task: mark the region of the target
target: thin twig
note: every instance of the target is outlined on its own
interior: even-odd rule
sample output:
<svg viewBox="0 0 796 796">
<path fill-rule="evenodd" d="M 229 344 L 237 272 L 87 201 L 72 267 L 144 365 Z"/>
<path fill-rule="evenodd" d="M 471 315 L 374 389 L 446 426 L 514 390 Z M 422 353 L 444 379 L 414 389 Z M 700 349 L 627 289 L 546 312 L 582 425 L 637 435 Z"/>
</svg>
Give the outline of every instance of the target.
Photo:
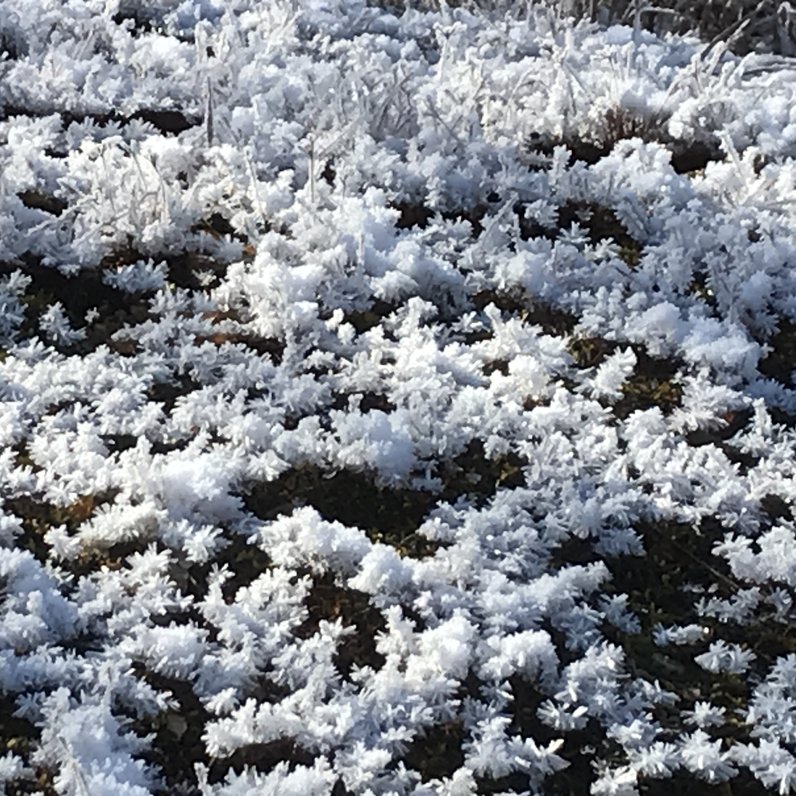
<svg viewBox="0 0 796 796">
<path fill-rule="evenodd" d="M 206 98 L 205 119 L 205 125 L 207 140 L 207 146 L 209 147 L 213 145 L 214 133 L 214 117 L 213 110 L 212 89 L 210 79 L 208 75 L 206 83 L 206 88 L 207 94 Z"/>
</svg>

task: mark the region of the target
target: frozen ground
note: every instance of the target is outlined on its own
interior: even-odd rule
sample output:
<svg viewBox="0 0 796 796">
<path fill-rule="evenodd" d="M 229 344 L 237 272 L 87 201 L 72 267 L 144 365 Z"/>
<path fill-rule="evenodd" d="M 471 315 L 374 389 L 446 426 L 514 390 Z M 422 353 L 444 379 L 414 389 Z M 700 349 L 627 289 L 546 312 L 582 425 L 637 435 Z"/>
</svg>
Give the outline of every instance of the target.
<svg viewBox="0 0 796 796">
<path fill-rule="evenodd" d="M 0 109 L 0 787 L 8 794 L 281 796 L 543 794 L 548 796 L 789 793 L 796 788 L 796 530 L 795 235 L 796 71 L 784 57 L 730 55 L 724 46 L 569 23 L 542 8 L 491 18 L 462 11 L 393 13 L 352 0 L 194 0 L 120 5 L 98 0 L 0 1 Z"/>
</svg>

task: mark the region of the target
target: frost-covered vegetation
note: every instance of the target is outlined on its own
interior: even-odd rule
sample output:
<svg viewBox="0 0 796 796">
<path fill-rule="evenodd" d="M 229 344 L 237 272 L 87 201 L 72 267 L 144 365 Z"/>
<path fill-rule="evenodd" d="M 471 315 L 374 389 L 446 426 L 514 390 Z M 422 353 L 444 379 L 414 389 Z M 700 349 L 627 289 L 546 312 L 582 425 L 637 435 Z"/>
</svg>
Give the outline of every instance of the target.
<svg viewBox="0 0 796 796">
<path fill-rule="evenodd" d="M 745 54 L 752 52 L 774 52 L 788 56 L 796 54 L 796 8 L 786 0 L 663 0 L 648 2 L 644 0 L 534 0 L 538 4 L 544 4 L 558 15 L 600 22 L 605 25 L 620 24 L 638 25 L 661 34 L 672 33 L 696 33 L 708 44 L 722 41 L 730 45 L 733 51 Z M 522 0 L 372 0 L 372 3 L 399 9 L 410 7 L 428 10 L 439 10 L 444 7 L 458 7 L 494 12 L 515 11 Z"/>
<path fill-rule="evenodd" d="M 782 57 L 732 54 L 727 44 L 568 20 L 551 8 L 529 5 L 512 13 L 366 6 L 362 0 L 2 1 L 0 98 L 0 788 L 8 794 L 280 796 L 530 794 L 616 796 L 671 793 L 735 796 L 796 791 L 796 387 L 791 377 L 796 364 L 796 64 Z"/>
</svg>

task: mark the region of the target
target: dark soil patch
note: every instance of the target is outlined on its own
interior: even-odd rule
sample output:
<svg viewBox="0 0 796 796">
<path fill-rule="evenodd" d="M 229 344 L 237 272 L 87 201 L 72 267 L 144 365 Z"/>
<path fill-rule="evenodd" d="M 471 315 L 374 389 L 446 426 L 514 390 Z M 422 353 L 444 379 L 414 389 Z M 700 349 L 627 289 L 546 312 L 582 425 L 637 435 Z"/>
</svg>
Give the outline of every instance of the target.
<svg viewBox="0 0 796 796">
<path fill-rule="evenodd" d="M 111 453 L 121 453 L 136 447 L 139 437 L 127 434 L 107 434 L 102 436 L 103 442 Z"/>
<path fill-rule="evenodd" d="M 523 143 L 523 150 L 528 154 L 541 159 L 537 162 L 540 166 L 545 164 L 545 160 L 552 156 L 556 147 L 561 146 L 566 146 L 570 153 L 569 166 L 578 160 L 590 164 L 596 163 L 610 152 L 610 147 L 602 143 L 584 139 L 560 138 L 545 132 L 531 131 Z M 537 168 L 535 160 L 534 168 Z"/>
<path fill-rule="evenodd" d="M 348 679 L 354 666 L 369 666 L 378 671 L 385 663 L 385 657 L 376 650 L 376 637 L 386 630 L 386 623 L 381 612 L 372 605 L 368 594 L 340 585 L 333 574 L 328 573 L 322 576 L 315 576 L 313 585 L 307 597 L 306 603 L 309 614 L 307 619 L 294 633 L 300 638 L 308 638 L 317 633 L 321 620 L 333 621 L 339 619 L 347 627 L 353 627 L 356 631 L 342 640 L 335 656 L 335 666 L 343 678 Z"/>
<path fill-rule="evenodd" d="M 776 406 L 769 406 L 768 409 L 774 422 L 779 425 L 790 428 L 796 428 L 796 414 L 792 414 Z"/>
<path fill-rule="evenodd" d="M 17 710 L 13 695 L 0 693 L 0 757 L 11 751 L 22 759 L 27 767 L 31 767 L 30 759 L 40 740 L 40 732 L 31 721 L 12 715 Z M 57 796 L 58 792 L 54 786 L 55 772 L 47 768 L 33 766 L 33 778 L 21 779 L 6 783 L 4 793 L 8 796 L 32 796 L 36 793 L 40 796 Z"/>
<path fill-rule="evenodd" d="M 91 495 L 83 495 L 70 505 L 63 507 L 55 506 L 37 497 L 22 496 L 5 501 L 5 507 L 22 520 L 23 533 L 17 540 L 17 546 L 29 550 L 42 563 L 46 563 L 52 551 L 43 538 L 51 528 L 64 525 L 69 535 L 74 537 L 82 523 L 90 519 L 98 509 L 112 502 L 115 496 L 113 490 Z M 106 547 L 96 546 L 82 548 L 76 558 L 60 564 L 63 569 L 78 578 L 89 575 L 103 567 L 110 570 L 118 570 L 122 568 L 131 554 L 144 552 L 152 540 L 147 537 L 119 542 Z M 80 644 L 80 639 L 70 639 L 66 644 Z"/>
<path fill-rule="evenodd" d="M 685 583 L 717 588 L 709 596 L 727 599 L 737 590 L 725 562 L 712 554 L 713 547 L 724 536 L 724 529 L 718 521 L 704 520 L 696 531 L 690 525 L 667 522 L 643 523 L 636 526 L 644 541 L 646 556 L 633 561 L 632 566 L 612 566 L 613 579 L 608 592 L 628 595 L 630 608 L 639 618 L 642 628 L 639 634 L 628 634 L 611 627 L 604 628 L 607 637 L 625 648 L 628 672 L 652 681 L 657 680 L 666 689 L 679 695 L 681 708 L 698 700 L 708 700 L 727 709 L 729 717 L 748 702 L 750 685 L 746 679 L 736 675 L 711 673 L 701 668 L 694 660 L 694 656 L 706 650 L 715 629 L 722 639 L 750 645 L 748 628 L 698 616 L 694 595 L 682 589 Z M 688 625 L 692 623 L 708 628 L 705 637 L 690 644 L 658 646 L 653 639 L 654 626 Z M 655 709 L 656 718 L 675 733 L 683 730 L 679 712 L 660 704 Z M 727 725 L 725 730 L 738 740 L 748 740 L 746 725 Z M 782 627 L 772 627 L 772 632 L 778 636 L 777 649 L 781 655 L 791 645 L 782 638 Z M 758 655 L 762 654 L 760 626 L 758 622 L 753 647 Z M 772 657 L 761 665 L 772 662 Z"/>
<path fill-rule="evenodd" d="M 196 291 L 204 289 L 206 286 L 200 278 L 202 274 L 211 274 L 217 282 L 225 276 L 228 264 L 210 256 L 196 252 L 183 252 L 183 253 L 165 258 L 168 266 L 169 281 L 175 286 Z"/>
<path fill-rule="evenodd" d="M 725 442 L 721 447 L 730 462 L 734 463 L 738 466 L 738 470 L 741 475 L 745 475 L 754 467 L 759 463 L 759 457 L 753 454 L 741 450 Z"/>
<path fill-rule="evenodd" d="M 216 346 L 227 344 L 240 345 L 270 360 L 277 365 L 281 363 L 285 348 L 285 342 L 275 338 L 266 338 L 246 331 L 239 333 L 219 333 L 205 338 Z M 196 340 L 197 344 L 204 342 L 201 336 Z"/>
<path fill-rule="evenodd" d="M 0 743 L 2 747 L 2 753 L 13 752 L 27 761 L 32 747 L 39 740 L 40 734 L 34 724 L 26 719 L 13 715 L 17 709 L 14 699 L 11 694 L 0 693 Z"/>
<path fill-rule="evenodd" d="M 281 514 L 289 514 L 298 506 L 312 505 L 326 520 L 334 520 L 366 531 L 373 540 L 392 544 L 402 554 L 418 557 L 434 554 L 437 544 L 416 534 L 416 530 L 436 500 L 431 493 L 401 488 L 390 488 L 377 485 L 373 474 L 343 470 L 330 475 L 315 465 L 306 465 L 286 472 L 274 481 L 258 484 L 245 498 L 246 507 L 263 520 L 274 519 Z"/>
<path fill-rule="evenodd" d="M 738 465 L 739 474 L 744 475 L 759 463 L 759 456 L 742 450 L 731 443 L 732 438 L 746 427 L 753 415 L 753 409 L 743 409 L 738 411 L 729 410 L 722 414 L 721 418 L 727 425 L 721 428 L 705 429 L 698 429 L 685 434 L 686 442 L 695 447 L 711 444 L 720 449 L 731 463 Z"/>
<path fill-rule="evenodd" d="M 147 14 L 144 8 L 123 5 L 112 17 L 112 21 L 119 26 L 128 28 L 133 36 L 140 36 L 140 35 L 153 32 L 155 28 L 155 22 L 154 18 L 151 14 Z"/>
<path fill-rule="evenodd" d="M 19 198 L 26 207 L 33 209 L 38 209 L 56 216 L 60 216 L 67 207 L 66 203 L 55 197 L 36 190 L 29 190 L 17 194 Z"/>
<path fill-rule="evenodd" d="M 553 550 L 550 559 L 549 566 L 555 570 L 561 569 L 569 566 L 586 565 L 602 559 L 603 557 L 595 552 L 592 539 L 578 537 L 573 535 L 566 539 Z"/>
<path fill-rule="evenodd" d="M 511 454 L 495 459 L 487 459 L 481 441 L 473 440 L 462 454 L 441 466 L 441 475 L 444 485 L 442 494 L 399 487 L 388 487 L 378 484 L 374 473 L 343 470 L 329 474 L 316 465 L 307 465 L 287 471 L 274 481 L 256 484 L 244 498 L 247 509 L 263 520 L 270 520 L 306 505 L 313 506 L 324 518 L 364 530 L 373 541 L 391 544 L 402 555 L 420 558 L 433 555 L 441 544 L 419 535 L 415 532 L 429 511 L 441 500 L 452 502 L 465 495 L 477 505 L 484 505 L 500 487 L 513 488 L 524 484 L 523 459 Z"/>
<path fill-rule="evenodd" d="M 635 411 L 659 407 L 664 414 L 668 414 L 682 404 L 682 388 L 677 378 L 683 362 L 676 358 L 659 358 L 648 355 L 643 345 L 630 345 L 637 359 L 633 374 L 623 383 L 622 398 L 612 404 L 613 413 L 622 420 Z M 572 356 L 578 368 L 586 369 L 597 367 L 620 347 L 619 343 L 597 337 L 574 337 L 568 342 L 567 349 Z M 731 426 L 717 434 L 715 440 L 728 439 L 747 422 L 739 414 L 736 418 L 733 414 Z M 694 434 L 694 444 L 704 444 L 699 433 Z M 603 399 L 604 405 L 611 405 L 610 401 Z M 715 441 L 713 436 L 705 441 Z"/>
<path fill-rule="evenodd" d="M 397 305 L 386 302 L 379 299 L 375 299 L 368 308 L 347 313 L 344 318 L 344 322 L 351 324 L 354 327 L 358 334 L 362 334 L 377 326 L 387 317 L 397 309 Z"/>
<path fill-rule="evenodd" d="M 190 570 L 196 589 L 187 591 L 197 599 L 204 599 L 206 592 L 206 577 L 211 567 L 227 565 L 233 576 L 225 581 L 222 587 L 222 593 L 227 602 L 231 603 L 240 589 L 250 586 L 256 579 L 271 568 L 271 560 L 261 548 L 237 534 L 231 534 L 229 545 L 213 558 L 213 562 L 202 566 L 195 565 Z"/>
<path fill-rule="evenodd" d="M 693 276 L 687 292 L 697 298 L 713 311 L 717 311 L 718 307 L 718 303 L 709 283 L 708 275 L 703 271 L 697 271 Z"/>
<path fill-rule="evenodd" d="M 458 208 L 453 210 L 435 211 L 420 203 L 415 203 L 404 201 L 392 205 L 392 208 L 398 210 L 400 215 L 396 223 L 397 229 L 407 229 L 415 227 L 426 229 L 433 217 L 439 213 L 440 217 L 447 221 L 466 221 L 471 225 L 473 238 L 477 239 L 483 231 L 484 227 L 482 223 L 489 210 L 489 206 L 481 204 L 466 208 Z"/>
<path fill-rule="evenodd" d="M 68 531 L 73 534 L 77 531 L 79 525 L 94 515 L 96 509 L 111 502 L 115 494 L 109 491 L 92 495 L 83 495 L 73 503 L 65 507 L 58 507 L 34 496 L 20 496 L 6 500 L 4 504 L 6 510 L 14 514 L 21 519 L 23 534 L 17 538 L 17 546 L 30 551 L 40 562 L 45 563 L 50 553 L 50 547 L 44 542 L 43 537 L 50 528 L 65 524 Z M 112 558 L 110 549 L 103 552 Z M 111 564 L 110 559 L 102 563 Z"/>
<path fill-rule="evenodd" d="M 19 270 L 31 278 L 31 283 L 20 299 L 26 310 L 26 317 L 19 331 L 20 338 L 25 339 L 40 336 L 39 323 L 40 315 L 51 305 L 60 303 L 72 327 L 85 330 L 85 338 L 66 345 L 55 344 L 55 348 L 63 353 L 85 355 L 104 343 L 114 350 L 117 344 L 112 338 L 116 332 L 126 327 L 138 325 L 149 318 L 149 309 L 145 296 L 126 294 L 102 283 L 101 271 L 84 271 L 73 277 L 65 276 L 56 269 L 45 266 L 36 258 L 30 257 L 19 263 L 7 263 L 0 265 L 0 275 Z M 97 309 L 98 318 L 88 326 L 85 321 L 86 312 L 91 308 Z"/>
<path fill-rule="evenodd" d="M 254 250 L 246 236 L 238 232 L 232 225 L 229 219 L 220 213 L 215 212 L 191 226 L 190 231 L 194 233 L 203 232 L 216 239 L 229 239 L 236 240 L 244 244 L 244 257 L 253 256 Z"/>
<path fill-rule="evenodd" d="M 299 746 L 292 738 L 281 738 L 270 742 L 250 744 L 239 748 L 229 757 L 212 761 L 208 777 L 208 781 L 212 784 L 217 784 L 223 781 L 230 769 L 240 774 L 247 766 L 263 773 L 271 772 L 280 762 L 288 762 L 291 769 L 298 765 L 310 767 L 315 763 L 316 755 Z"/>
<path fill-rule="evenodd" d="M 193 343 L 198 347 L 209 343 L 217 348 L 226 345 L 241 346 L 260 355 L 268 358 L 276 364 L 281 363 L 285 348 L 285 342 L 277 338 L 267 338 L 254 334 L 245 328 L 238 313 L 233 310 L 222 311 L 216 310 L 202 312 L 199 318 L 207 324 L 207 328 L 194 336 Z"/>
<path fill-rule="evenodd" d="M 696 447 L 708 444 L 713 444 L 723 448 L 725 447 L 724 443 L 744 429 L 753 416 L 754 411 L 750 408 L 738 411 L 728 411 L 723 414 L 721 419 L 726 423 L 725 427 L 714 429 L 700 429 L 687 433 L 686 439 L 690 445 Z"/>
<path fill-rule="evenodd" d="M 524 486 L 525 480 L 523 469 L 527 462 L 515 454 L 511 453 L 492 459 L 486 457 L 483 444 L 480 440 L 472 440 L 463 453 L 442 467 L 442 476 L 444 484 L 442 499 L 452 503 L 460 497 L 465 496 L 474 501 L 476 506 L 483 506 L 494 496 L 498 488 L 506 488 L 511 489 Z"/>
<path fill-rule="evenodd" d="M 336 393 L 331 408 L 339 410 L 346 410 L 349 405 L 349 399 L 353 397 L 359 397 L 359 408 L 362 413 L 367 413 L 374 410 L 381 411 L 388 414 L 394 411 L 396 407 L 390 400 L 387 395 L 380 393 L 367 392 L 363 394 L 357 393 Z"/>
<path fill-rule="evenodd" d="M 406 229 L 414 227 L 425 229 L 435 214 L 434 211 L 421 204 L 406 202 L 401 202 L 393 205 L 392 207 L 400 212 L 396 225 L 397 229 Z"/>
<path fill-rule="evenodd" d="M 148 401 L 162 404 L 164 413 L 168 414 L 173 410 L 177 400 L 199 389 L 201 385 L 186 374 L 173 375 L 170 382 L 155 382 L 148 389 L 146 395 Z"/>
<path fill-rule="evenodd" d="M 771 791 L 767 789 L 747 771 L 742 770 L 739 775 L 727 782 L 719 784 L 709 784 L 696 778 L 692 775 L 681 772 L 675 772 L 671 778 L 654 780 L 647 779 L 643 777 L 639 777 L 639 796 L 671 796 L 675 794 L 679 796 L 770 796 Z"/>
<path fill-rule="evenodd" d="M 55 776 L 55 772 L 45 769 L 39 768 L 34 770 L 34 779 L 28 780 L 18 780 L 11 782 L 5 784 L 5 792 L 6 796 L 59 796 L 59 792 L 55 788 L 54 782 Z"/>
<path fill-rule="evenodd" d="M 783 500 L 780 496 L 773 494 L 766 494 L 760 501 L 761 508 L 769 517 L 774 522 L 781 520 L 792 521 L 794 518 L 793 511 L 790 505 Z"/>
<path fill-rule="evenodd" d="M 636 523 L 635 529 L 643 539 L 646 556 L 633 560 L 633 566 L 617 567 L 611 586 L 612 591 L 629 594 L 631 604 L 638 598 L 639 616 L 644 624 L 646 616 L 650 627 L 658 622 L 668 625 L 698 621 L 694 611 L 693 596 L 679 588 L 682 583 L 699 583 L 715 576 L 705 566 L 722 567 L 722 562 L 714 557 L 712 551 L 715 544 L 723 538 L 724 530 L 718 523 L 705 521 L 699 531 L 687 524 L 659 521 Z"/>
<path fill-rule="evenodd" d="M 679 174 L 689 174 L 704 170 L 710 162 L 722 162 L 725 158 L 716 141 L 706 141 L 678 142 L 669 145 L 672 152 L 671 165 L 675 172 Z"/>
<path fill-rule="evenodd" d="M 529 325 L 540 326 L 544 334 L 555 336 L 563 336 L 572 332 L 577 324 L 577 317 L 566 311 L 536 300 L 519 290 L 510 292 L 506 292 L 494 290 L 485 290 L 474 295 L 471 300 L 475 310 L 482 312 L 484 308 L 490 304 L 494 304 L 501 312 L 520 318 Z"/>
<path fill-rule="evenodd" d="M 148 109 L 142 109 L 133 114 L 132 118 L 141 120 L 150 124 L 154 127 L 161 133 L 165 135 L 171 134 L 176 135 L 200 124 L 199 119 L 189 117 L 186 113 L 180 110 Z"/>
<path fill-rule="evenodd" d="M 779 322 L 779 330 L 766 343 L 771 349 L 765 358 L 761 359 L 758 365 L 758 369 L 763 376 L 773 379 L 789 388 L 793 388 L 792 375 L 796 367 L 796 322 L 784 319 Z"/>
<path fill-rule="evenodd" d="M 130 302 L 130 297 L 103 283 L 99 271 L 84 271 L 78 276 L 72 277 L 66 276 L 55 268 L 46 266 L 38 258 L 31 256 L 21 262 L 3 263 L 0 267 L 0 275 L 9 274 L 17 270 L 32 278 L 26 295 L 39 297 L 41 302 L 51 303 L 60 302 L 75 323 L 82 323 L 86 311 L 91 307 L 104 308 L 108 313 L 125 308 Z"/>
<path fill-rule="evenodd" d="M 187 786 L 198 792 L 198 783 L 194 766 L 197 762 L 212 766 L 212 761 L 207 754 L 202 737 L 206 725 L 212 718 L 199 699 L 188 682 L 159 674 L 148 669 L 142 662 L 134 661 L 132 665 L 133 673 L 161 692 L 168 692 L 179 705 L 175 710 L 147 719 L 136 719 L 131 722 L 133 729 L 140 734 L 154 733 L 154 738 L 149 749 L 141 754 L 144 759 L 158 768 L 164 779 L 164 786 L 158 791 L 164 794 L 177 793 Z"/>
<path fill-rule="evenodd" d="M 643 248 L 642 244 L 635 240 L 624 225 L 618 218 L 613 209 L 595 203 L 577 202 L 570 201 L 558 209 L 558 229 L 568 229 L 575 223 L 587 230 L 591 243 L 596 244 L 604 240 L 612 240 L 619 246 L 621 259 L 630 267 L 636 266 L 640 260 Z"/>
<path fill-rule="evenodd" d="M 573 337 L 567 345 L 567 349 L 575 361 L 577 367 L 586 369 L 598 366 L 619 347 L 618 343 L 598 337 Z"/>
<path fill-rule="evenodd" d="M 461 720 L 452 720 L 440 724 L 436 724 L 422 729 L 410 745 L 403 757 L 403 761 L 407 767 L 420 773 L 423 782 L 451 776 L 464 764 L 465 757 L 461 746 L 468 735 Z"/>
<path fill-rule="evenodd" d="M 104 126 L 112 122 L 123 125 L 133 120 L 140 120 L 148 123 L 164 135 L 175 135 L 201 124 L 201 119 L 178 109 L 141 109 L 129 115 L 123 115 L 112 111 L 101 113 L 87 113 L 53 108 L 36 112 L 7 102 L 0 111 L 0 121 L 5 121 L 17 116 L 29 118 L 38 118 L 57 113 L 61 118 L 62 125 L 65 130 L 73 123 L 91 122 L 98 126 Z"/>
<path fill-rule="evenodd" d="M 682 388 L 675 377 L 681 365 L 677 360 L 651 357 L 640 347 L 633 346 L 638 361 L 634 373 L 623 385 L 623 397 L 613 405 L 613 412 L 619 419 L 624 419 L 636 410 L 645 410 L 657 407 L 666 415 L 681 405 Z"/>
<path fill-rule="evenodd" d="M 154 540 L 150 538 L 140 538 L 117 543 L 107 547 L 92 547 L 82 549 L 77 559 L 68 563 L 67 569 L 77 577 L 87 576 L 102 569 L 113 571 L 121 570 L 126 564 L 129 557 L 135 554 L 143 554 Z"/>
<path fill-rule="evenodd" d="M 487 362 L 483 365 L 483 371 L 484 375 L 488 376 L 494 373 L 499 373 L 505 376 L 509 374 L 509 361 L 505 359 L 500 359 Z"/>
<path fill-rule="evenodd" d="M 670 138 L 664 129 L 665 119 L 640 117 L 618 108 L 609 111 L 606 115 L 600 137 L 595 140 L 579 138 L 557 138 L 549 134 L 536 132 L 531 133 L 524 143 L 525 152 L 530 155 L 534 162 L 532 168 L 543 167 L 557 146 L 566 146 L 570 153 L 569 166 L 579 161 L 592 165 L 609 155 L 618 142 L 636 137 L 648 142 L 657 142 L 667 147 L 671 153 L 671 166 L 677 174 L 686 174 L 702 170 L 712 161 L 723 162 L 724 156 L 716 139 L 689 142 Z"/>
</svg>

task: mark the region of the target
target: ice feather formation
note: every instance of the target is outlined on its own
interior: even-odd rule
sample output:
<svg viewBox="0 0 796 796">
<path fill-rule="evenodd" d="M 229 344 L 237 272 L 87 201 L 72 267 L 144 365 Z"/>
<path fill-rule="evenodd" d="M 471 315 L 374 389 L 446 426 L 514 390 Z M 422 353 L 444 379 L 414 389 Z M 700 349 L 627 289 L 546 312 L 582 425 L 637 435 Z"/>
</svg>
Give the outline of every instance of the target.
<svg viewBox="0 0 796 796">
<path fill-rule="evenodd" d="M 493 15 L 459 9 L 393 11 L 356 0 L 145 2 L 1 0 L 0 233 L 0 715 L 0 791 L 72 794 L 354 795 L 533 793 L 651 794 L 734 781 L 784 794 L 796 789 L 794 613 L 796 460 L 794 163 L 796 74 L 788 60 L 733 56 L 724 45 L 566 20 L 544 5 Z"/>
</svg>

